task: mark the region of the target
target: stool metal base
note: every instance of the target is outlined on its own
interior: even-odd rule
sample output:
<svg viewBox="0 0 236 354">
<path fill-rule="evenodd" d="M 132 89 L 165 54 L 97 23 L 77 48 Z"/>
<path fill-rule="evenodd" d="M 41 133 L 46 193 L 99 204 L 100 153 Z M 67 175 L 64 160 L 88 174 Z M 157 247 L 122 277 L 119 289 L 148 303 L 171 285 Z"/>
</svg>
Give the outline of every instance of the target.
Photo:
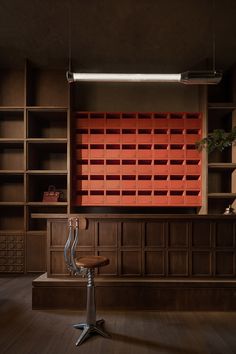
<svg viewBox="0 0 236 354">
<path fill-rule="evenodd" d="M 109 339 L 110 335 L 104 331 L 101 327 L 101 326 L 104 322 L 104 320 L 102 319 L 97 321 L 95 325 L 91 324 L 83 323 L 75 324 L 73 327 L 77 329 L 81 329 L 82 331 L 82 332 L 76 343 L 76 346 L 78 346 L 84 342 L 91 334 L 96 333 L 97 333 Z"/>
</svg>

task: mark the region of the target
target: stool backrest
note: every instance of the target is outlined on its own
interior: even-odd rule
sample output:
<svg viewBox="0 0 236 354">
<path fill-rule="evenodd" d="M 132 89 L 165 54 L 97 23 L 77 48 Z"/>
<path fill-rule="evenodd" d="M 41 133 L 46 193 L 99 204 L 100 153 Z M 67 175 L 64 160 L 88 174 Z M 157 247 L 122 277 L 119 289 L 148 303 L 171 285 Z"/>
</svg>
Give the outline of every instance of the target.
<svg viewBox="0 0 236 354">
<path fill-rule="evenodd" d="M 64 258 L 68 269 L 72 274 L 77 275 L 82 273 L 81 268 L 77 267 L 75 262 L 76 254 L 76 249 L 78 244 L 79 238 L 79 230 L 85 230 L 87 227 L 87 219 L 83 217 L 78 217 L 74 218 L 70 218 L 68 221 L 68 236 L 64 249 Z"/>
</svg>

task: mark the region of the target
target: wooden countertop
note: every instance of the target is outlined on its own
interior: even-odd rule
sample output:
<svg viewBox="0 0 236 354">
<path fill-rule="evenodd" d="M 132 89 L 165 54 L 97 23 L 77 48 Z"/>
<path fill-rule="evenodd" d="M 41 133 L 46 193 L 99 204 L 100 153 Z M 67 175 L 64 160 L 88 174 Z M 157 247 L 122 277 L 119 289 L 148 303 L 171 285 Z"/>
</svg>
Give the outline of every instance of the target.
<svg viewBox="0 0 236 354">
<path fill-rule="evenodd" d="M 91 214 L 87 213 L 87 214 L 83 213 L 79 214 L 57 214 L 37 213 L 32 213 L 31 216 L 32 218 L 49 219 L 67 219 L 70 217 L 76 217 L 81 216 L 85 217 L 89 219 L 191 219 L 229 219 L 236 219 L 236 215 L 210 214 L 206 215 L 190 214 L 111 214 L 107 213 L 101 214 Z"/>
</svg>

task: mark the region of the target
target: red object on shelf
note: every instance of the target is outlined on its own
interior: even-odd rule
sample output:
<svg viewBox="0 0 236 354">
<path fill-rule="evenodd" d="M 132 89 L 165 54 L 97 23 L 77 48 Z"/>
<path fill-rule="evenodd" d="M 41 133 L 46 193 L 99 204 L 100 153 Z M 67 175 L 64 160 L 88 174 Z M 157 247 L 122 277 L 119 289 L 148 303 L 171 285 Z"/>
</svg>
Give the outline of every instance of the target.
<svg viewBox="0 0 236 354">
<path fill-rule="evenodd" d="M 201 190 L 202 186 L 201 179 L 201 153 L 195 149 L 195 142 L 201 139 L 202 119 L 201 114 L 197 112 L 77 112 L 75 116 L 75 153 L 76 163 L 75 172 L 77 177 L 75 185 L 76 198 L 75 205 L 114 205 L 125 206 L 201 206 Z"/>
</svg>

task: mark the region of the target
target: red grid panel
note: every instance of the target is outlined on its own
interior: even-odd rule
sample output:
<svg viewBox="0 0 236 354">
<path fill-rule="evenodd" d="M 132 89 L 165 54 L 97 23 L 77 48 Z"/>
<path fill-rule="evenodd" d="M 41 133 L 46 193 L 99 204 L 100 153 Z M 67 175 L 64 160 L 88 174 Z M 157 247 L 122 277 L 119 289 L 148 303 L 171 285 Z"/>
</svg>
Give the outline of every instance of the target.
<svg viewBox="0 0 236 354">
<path fill-rule="evenodd" d="M 76 179 L 75 188 L 76 192 L 75 205 L 152 206 L 201 206 L 201 153 L 195 149 L 195 142 L 201 139 L 202 118 L 200 113 L 194 112 L 105 112 L 76 112 L 75 117 L 75 137 Z"/>
</svg>

